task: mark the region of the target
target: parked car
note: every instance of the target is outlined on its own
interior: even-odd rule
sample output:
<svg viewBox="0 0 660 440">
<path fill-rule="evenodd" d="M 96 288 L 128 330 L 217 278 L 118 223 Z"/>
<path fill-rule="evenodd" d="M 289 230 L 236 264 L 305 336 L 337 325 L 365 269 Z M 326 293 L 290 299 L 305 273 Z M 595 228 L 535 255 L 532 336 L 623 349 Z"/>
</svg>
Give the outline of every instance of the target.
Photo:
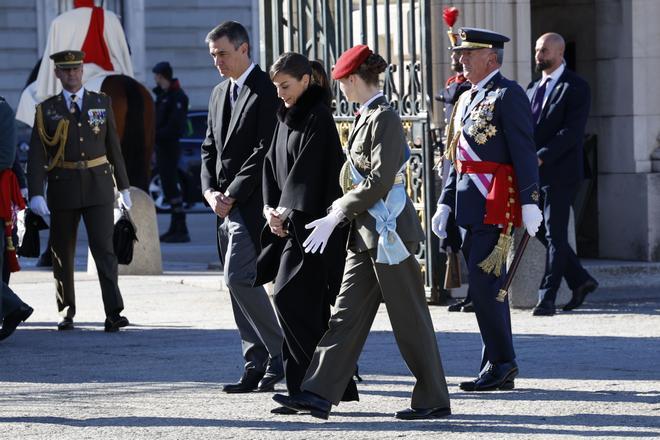
<svg viewBox="0 0 660 440">
<path fill-rule="evenodd" d="M 190 110 L 188 116 L 185 133 L 180 140 L 181 152 L 179 163 L 179 179 L 185 207 L 190 208 L 198 203 L 202 203 L 201 183 L 200 179 L 201 155 L 200 148 L 206 134 L 208 110 Z M 149 187 L 149 192 L 155 203 L 156 207 L 159 212 L 169 211 L 170 206 L 164 199 L 161 181 L 156 163 L 155 150 L 152 161 L 152 172 Z"/>
</svg>

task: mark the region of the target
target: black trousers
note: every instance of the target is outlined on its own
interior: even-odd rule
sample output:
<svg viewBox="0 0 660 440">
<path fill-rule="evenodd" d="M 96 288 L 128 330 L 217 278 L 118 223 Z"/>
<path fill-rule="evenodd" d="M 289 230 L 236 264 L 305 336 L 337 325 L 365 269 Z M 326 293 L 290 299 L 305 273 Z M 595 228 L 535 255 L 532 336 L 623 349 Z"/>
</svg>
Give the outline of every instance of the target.
<svg viewBox="0 0 660 440">
<path fill-rule="evenodd" d="M 554 303 L 563 277 L 565 279 L 570 289 L 574 290 L 591 278 L 582 265 L 568 241 L 568 226 L 571 206 L 574 200 L 577 189 L 576 185 L 558 186 L 545 186 L 541 188 L 540 204 L 544 213 L 544 221 L 538 231 L 536 237 L 546 248 L 546 261 L 545 272 L 539 288 L 539 299 Z"/>
<path fill-rule="evenodd" d="M 87 231 L 89 246 L 97 268 L 106 317 L 118 314 L 124 309 L 123 300 L 118 285 L 118 273 L 117 260 L 113 246 L 113 203 L 105 204 L 69 210 L 51 210 L 51 246 L 58 310 L 63 317 L 73 318 L 76 312 L 74 282 L 73 276 L 74 270 L 74 260 L 78 226 L 82 216 Z"/>
<path fill-rule="evenodd" d="M 177 142 L 158 145 L 156 151 L 156 159 L 165 199 L 171 204 L 181 202 L 182 197 L 178 171 L 178 164 L 181 154 L 181 150 Z"/>
<path fill-rule="evenodd" d="M 505 277 L 505 271 L 498 277 L 492 274 L 484 272 L 478 265 L 491 253 L 498 241 L 501 230 L 497 225 L 478 224 L 462 227 L 463 243 L 462 249 L 467 263 L 469 275 L 469 284 L 468 293 L 472 300 L 483 344 L 482 359 L 480 369 L 489 361 L 493 363 L 500 363 L 509 362 L 515 359 L 515 354 L 512 339 L 511 322 L 508 298 L 503 302 L 496 301 L 496 297 Z"/>
</svg>

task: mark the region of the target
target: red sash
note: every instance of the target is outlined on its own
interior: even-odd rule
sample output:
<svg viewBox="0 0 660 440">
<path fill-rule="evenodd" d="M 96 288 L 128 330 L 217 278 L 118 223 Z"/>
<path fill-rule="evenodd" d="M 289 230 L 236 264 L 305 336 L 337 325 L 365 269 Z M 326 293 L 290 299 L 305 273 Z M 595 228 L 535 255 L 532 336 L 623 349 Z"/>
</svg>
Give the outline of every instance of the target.
<svg viewBox="0 0 660 440">
<path fill-rule="evenodd" d="M 459 173 L 468 174 L 492 174 L 493 178 L 490 189 L 486 198 L 486 213 L 484 219 L 484 224 L 505 225 L 512 223 L 515 228 L 521 225 L 522 216 L 514 170 L 512 165 L 485 161 L 467 161 L 457 160 L 456 164 L 456 168 Z"/>
</svg>

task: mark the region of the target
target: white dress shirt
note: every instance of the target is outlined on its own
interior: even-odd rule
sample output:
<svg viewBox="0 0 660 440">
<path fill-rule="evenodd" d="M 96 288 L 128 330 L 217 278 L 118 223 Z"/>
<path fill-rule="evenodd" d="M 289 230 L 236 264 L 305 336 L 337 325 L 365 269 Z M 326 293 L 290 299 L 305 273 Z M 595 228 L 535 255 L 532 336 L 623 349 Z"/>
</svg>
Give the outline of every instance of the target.
<svg viewBox="0 0 660 440">
<path fill-rule="evenodd" d="M 230 91 L 230 101 L 232 110 L 235 104 L 233 98 L 233 88 L 238 87 L 237 91 L 236 96 L 238 96 L 247 78 L 256 65 L 252 62 L 249 67 L 245 71 L 238 79 L 234 80 L 235 79 L 230 79 L 231 83 L 229 93 Z"/>
<path fill-rule="evenodd" d="M 81 87 L 75 94 L 77 96 L 77 100 L 76 103 L 80 111 L 82 112 L 83 101 L 84 91 L 85 91 L 84 87 Z M 63 88 L 62 92 L 64 96 L 67 109 L 71 109 L 71 104 L 72 98 L 70 97 L 74 94 L 68 91 L 64 89 Z"/>
<path fill-rule="evenodd" d="M 565 70 L 565 65 L 562 61 L 562 64 L 552 72 L 550 74 L 542 73 L 541 81 L 539 82 L 539 86 L 547 81 L 543 102 L 542 108 L 544 108 L 549 97 L 554 87 Z"/>
</svg>

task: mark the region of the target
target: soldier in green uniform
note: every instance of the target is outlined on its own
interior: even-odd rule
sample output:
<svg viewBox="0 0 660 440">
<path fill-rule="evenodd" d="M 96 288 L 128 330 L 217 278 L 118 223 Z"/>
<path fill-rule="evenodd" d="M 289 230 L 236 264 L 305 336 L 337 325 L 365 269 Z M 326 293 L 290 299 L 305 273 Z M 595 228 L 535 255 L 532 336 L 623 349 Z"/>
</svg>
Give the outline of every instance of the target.
<svg viewBox="0 0 660 440">
<path fill-rule="evenodd" d="M 124 307 L 118 284 L 117 260 L 113 247 L 113 208 L 115 200 L 115 185 L 120 191 L 120 202 L 128 209 L 131 205 L 128 189 L 129 183 L 109 99 L 106 95 L 85 90 L 82 84 L 84 52 L 69 50 L 50 55 L 55 64 L 55 74 L 62 83 L 63 91 L 37 105 L 28 159 L 28 184 L 31 209 L 37 214 L 50 219 L 54 278 L 56 283 L 57 305 L 62 318 L 58 325 L 59 330 L 73 330 L 73 318 L 76 312 L 73 276 L 77 229 L 81 216 L 85 224 L 91 252 L 97 267 L 106 317 L 104 327 L 106 332 L 115 332 L 129 323 L 120 313 Z M 47 180 L 47 193 L 44 199 L 44 184 Z"/>
</svg>

